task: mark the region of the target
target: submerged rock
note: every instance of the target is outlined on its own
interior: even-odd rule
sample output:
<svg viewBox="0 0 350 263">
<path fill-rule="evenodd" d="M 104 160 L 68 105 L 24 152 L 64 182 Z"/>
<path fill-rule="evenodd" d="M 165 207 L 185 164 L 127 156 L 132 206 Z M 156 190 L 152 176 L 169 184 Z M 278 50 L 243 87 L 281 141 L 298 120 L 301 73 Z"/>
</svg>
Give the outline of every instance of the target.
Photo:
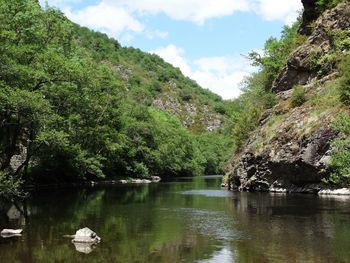
<svg viewBox="0 0 350 263">
<path fill-rule="evenodd" d="M 96 244 L 100 242 L 101 240 L 101 238 L 97 236 L 97 234 L 89 228 L 85 227 L 86 228 L 80 229 L 78 230 L 74 236 L 74 239 L 71 241 L 74 243 L 85 243 Z"/>
</svg>

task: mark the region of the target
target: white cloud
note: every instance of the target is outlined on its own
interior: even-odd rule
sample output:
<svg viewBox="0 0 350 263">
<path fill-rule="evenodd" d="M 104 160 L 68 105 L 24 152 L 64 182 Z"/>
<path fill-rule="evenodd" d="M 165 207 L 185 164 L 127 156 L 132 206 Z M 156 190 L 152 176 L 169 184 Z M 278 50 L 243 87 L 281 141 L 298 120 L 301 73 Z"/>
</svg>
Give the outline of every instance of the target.
<svg viewBox="0 0 350 263">
<path fill-rule="evenodd" d="M 254 70 L 242 56 L 211 57 L 200 58 L 194 61 L 189 61 L 185 59 L 185 53 L 183 49 L 179 48 L 172 44 L 165 47 L 160 48 L 151 52 L 156 54 L 163 58 L 166 61 L 172 64 L 176 67 L 179 67 L 183 74 L 195 80 L 200 85 L 205 88 L 207 88 L 226 99 L 230 99 L 238 97 L 240 93 L 240 84 L 243 80 L 245 76 L 249 75 Z"/>
<path fill-rule="evenodd" d="M 157 30 L 149 32 L 148 31 L 146 35 L 148 39 L 154 39 L 155 37 L 163 39 L 167 38 L 169 34 L 168 32 Z"/>
<path fill-rule="evenodd" d="M 248 12 L 254 12 L 261 16 L 265 19 L 270 21 L 277 20 L 283 21 L 288 24 L 294 21 L 297 16 L 297 11 L 302 9 L 301 0 L 282 0 L 284 1 L 273 0 L 170 0 L 102 0 L 97 4 L 78 9 L 73 7 L 77 4 L 81 5 L 84 0 L 47 0 L 48 4 L 62 9 L 68 18 L 81 25 L 105 32 L 112 37 L 120 37 L 124 34 L 132 34 L 141 32 L 149 38 L 157 37 L 162 38 L 167 37 L 167 33 L 156 30 L 145 30 L 145 25 L 142 23 L 144 16 L 150 16 L 163 13 L 175 20 L 181 20 L 190 21 L 201 25 L 208 19 L 221 17 L 231 15 L 237 11 Z M 39 0 L 42 5 L 45 5 L 46 0 Z"/>
<path fill-rule="evenodd" d="M 132 0 L 134 1 L 126 0 L 102 0 L 110 5 L 125 6 L 131 12 L 136 12 L 142 14 L 154 14 L 163 13 L 175 20 L 185 20 L 194 22 L 202 25 L 207 19 L 229 15 L 237 11 L 245 11 L 249 10 L 249 4 L 247 0 L 242 0 L 238 1 L 234 0 L 205 0 L 207 1 L 199 0 Z"/>
<path fill-rule="evenodd" d="M 275 0 L 250 0 L 253 9 L 266 20 L 270 21 L 279 20 L 284 22 L 289 25 L 293 23 L 296 19 L 298 15 L 298 11 L 302 10 L 303 6 L 300 0 L 285 0 L 281 1 Z"/>
<path fill-rule="evenodd" d="M 249 62 L 242 56 L 236 55 L 237 56 L 212 57 L 202 58 L 194 61 L 193 64 L 197 66 L 197 69 L 190 76 L 195 80 L 202 86 L 208 88 L 214 92 L 220 95 L 225 99 L 229 99 L 238 97 L 240 93 L 240 85 L 244 78 L 246 76 L 253 72 L 254 68 L 250 66 Z"/>
<path fill-rule="evenodd" d="M 142 32 L 144 30 L 144 26 L 140 22 L 134 18 L 124 9 L 120 7 L 111 6 L 105 3 L 101 2 L 100 4 L 93 6 L 89 6 L 83 9 L 77 11 L 73 11 L 70 9 L 65 9 L 64 12 L 68 18 L 74 22 L 87 27 L 97 30 L 101 31 L 111 36 L 117 36 L 126 31 L 138 32 Z"/>
<path fill-rule="evenodd" d="M 184 75 L 189 76 L 191 75 L 191 69 L 188 62 L 187 61 L 184 57 L 184 50 L 175 46 L 175 45 L 171 44 L 166 47 L 161 47 L 157 49 L 150 52 L 158 55 L 166 61 L 176 67 L 180 68 L 180 69 Z"/>
</svg>

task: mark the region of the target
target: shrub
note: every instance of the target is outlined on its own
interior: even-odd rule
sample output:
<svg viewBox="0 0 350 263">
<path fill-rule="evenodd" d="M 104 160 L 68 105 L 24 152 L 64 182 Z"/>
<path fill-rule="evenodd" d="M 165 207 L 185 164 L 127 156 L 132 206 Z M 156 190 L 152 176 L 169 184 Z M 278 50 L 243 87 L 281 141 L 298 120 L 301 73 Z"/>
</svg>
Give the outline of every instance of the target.
<svg viewBox="0 0 350 263">
<path fill-rule="evenodd" d="M 8 174 L 3 171 L 0 171 L 0 197 L 1 197 L 9 199 L 23 198 L 27 195 L 26 194 L 21 188 L 22 184 L 22 181 L 18 178 L 16 178 Z"/>
<path fill-rule="evenodd" d="M 305 91 L 303 87 L 299 85 L 298 85 L 294 87 L 293 90 L 291 98 L 291 101 L 292 107 L 298 107 L 302 105 L 306 100 Z"/>
<path fill-rule="evenodd" d="M 350 141 L 348 140 L 338 139 L 333 142 L 333 146 L 335 149 L 334 153 L 332 155 L 331 164 L 334 170 L 334 173 L 332 173 L 329 179 L 330 182 L 336 184 L 343 182 L 348 183 L 350 178 Z"/>
<path fill-rule="evenodd" d="M 343 139 L 337 139 L 332 142 L 333 152 L 331 158 L 331 164 L 334 171 L 327 180 L 324 181 L 327 183 L 337 184 L 342 183 L 350 183 L 350 142 L 349 138 L 350 132 L 350 117 L 347 113 L 342 113 L 333 121 L 332 125 L 334 129 L 340 132 L 344 133 L 347 138 Z"/>
<path fill-rule="evenodd" d="M 333 121 L 332 126 L 334 129 L 345 134 L 346 135 L 350 135 L 350 117 L 349 115 L 345 113 L 342 113 Z"/>
<path fill-rule="evenodd" d="M 344 1 L 345 0 L 317 0 L 316 3 L 317 8 L 319 12 L 323 12 L 324 10 L 329 9 L 334 7 L 338 4 Z"/>
<path fill-rule="evenodd" d="M 340 76 L 340 84 L 339 86 L 340 98 L 343 103 L 347 105 L 350 105 L 350 55 L 347 55 L 340 64 L 339 66 Z"/>
</svg>

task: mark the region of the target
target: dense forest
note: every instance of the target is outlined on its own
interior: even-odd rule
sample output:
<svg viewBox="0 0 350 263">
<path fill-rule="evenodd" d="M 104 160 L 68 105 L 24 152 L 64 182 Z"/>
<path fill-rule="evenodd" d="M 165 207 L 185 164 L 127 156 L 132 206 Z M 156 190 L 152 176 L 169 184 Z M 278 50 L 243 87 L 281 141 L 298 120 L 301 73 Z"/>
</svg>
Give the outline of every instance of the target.
<svg viewBox="0 0 350 263">
<path fill-rule="evenodd" d="M 187 176 L 222 173 L 233 141 L 225 134 L 228 107 L 220 97 L 200 87 L 193 81 L 181 74 L 180 70 L 163 61 L 160 57 L 143 52 L 137 49 L 121 47 L 117 40 L 111 39 L 104 34 L 81 27 L 67 20 L 60 11 L 50 7 L 43 8 L 34 0 L 2 1 L 0 5 L 0 36 L 2 44 L 0 48 L 0 158 L 2 191 L 9 194 L 22 183 L 58 183 L 82 180 L 94 180 L 118 177 L 144 177 L 155 175 L 167 177 L 179 175 Z"/>
<path fill-rule="evenodd" d="M 251 51 L 247 56 L 259 70 L 242 82 L 242 94 L 237 100 L 223 101 L 220 97 L 201 87 L 156 55 L 146 53 L 134 48 L 122 47 L 118 41 L 70 22 L 60 11 L 50 7 L 43 8 L 34 0 L 2 1 L 0 5 L 0 68 L 0 177 L 1 193 L 8 196 L 17 195 L 21 184 L 56 183 L 123 177 L 145 177 L 156 175 L 164 177 L 223 173 L 231 154 L 230 163 L 234 163 L 238 155 L 242 153 L 251 134 L 261 123 L 262 117 L 267 110 L 275 108 L 279 99 L 273 89 L 274 83 L 293 52 L 308 40 L 308 35 L 300 33 L 301 17 L 291 26 L 284 26 L 280 39 L 272 38 L 267 40 L 262 54 Z M 320 79 L 336 69 L 340 75 L 330 89 L 333 105 L 338 105 L 342 114 L 332 122 L 335 128 L 344 134 L 342 138 L 334 141 L 332 160 L 333 173 L 328 182 L 339 182 L 350 177 L 349 154 L 350 118 L 348 114 L 350 99 L 350 80 L 349 29 L 332 35 L 334 49 L 325 56 L 315 55 L 310 63 Z M 306 103 L 323 104 L 322 99 L 309 101 L 305 89 L 296 84 L 284 111 L 290 111 Z M 343 1 L 320 1 L 316 2 L 319 14 Z"/>
</svg>

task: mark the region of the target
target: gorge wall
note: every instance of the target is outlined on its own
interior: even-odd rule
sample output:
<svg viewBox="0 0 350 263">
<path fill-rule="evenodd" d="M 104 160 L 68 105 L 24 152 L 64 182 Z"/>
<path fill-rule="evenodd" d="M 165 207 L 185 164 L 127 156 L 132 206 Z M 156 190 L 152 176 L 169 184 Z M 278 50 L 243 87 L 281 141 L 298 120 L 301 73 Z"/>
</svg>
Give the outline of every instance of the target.
<svg viewBox="0 0 350 263">
<path fill-rule="evenodd" d="M 272 90 L 277 94 L 278 102 L 273 108 L 266 111 L 260 119 L 258 128 L 251 134 L 243 150 L 233 155 L 228 167 L 229 173 L 227 184 L 230 190 L 249 191 L 297 192 L 316 193 L 326 187 L 323 182 L 332 174 L 331 157 L 333 149 L 332 142 L 335 138 L 340 138 L 345 135 L 334 129 L 332 123 L 335 118 L 342 112 L 349 114 L 334 98 L 334 84 L 338 75 L 337 68 L 331 63 L 327 63 L 330 57 L 339 57 L 339 55 L 349 51 L 348 46 L 337 44 L 343 41 L 348 41 L 350 24 L 350 3 L 346 1 L 320 14 L 314 0 L 303 0 L 304 7 L 303 20 L 299 32 L 308 36 L 307 40 L 293 52 L 273 83 Z M 296 107 L 291 105 L 293 89 L 297 84 L 305 92 L 306 102 Z"/>
</svg>

